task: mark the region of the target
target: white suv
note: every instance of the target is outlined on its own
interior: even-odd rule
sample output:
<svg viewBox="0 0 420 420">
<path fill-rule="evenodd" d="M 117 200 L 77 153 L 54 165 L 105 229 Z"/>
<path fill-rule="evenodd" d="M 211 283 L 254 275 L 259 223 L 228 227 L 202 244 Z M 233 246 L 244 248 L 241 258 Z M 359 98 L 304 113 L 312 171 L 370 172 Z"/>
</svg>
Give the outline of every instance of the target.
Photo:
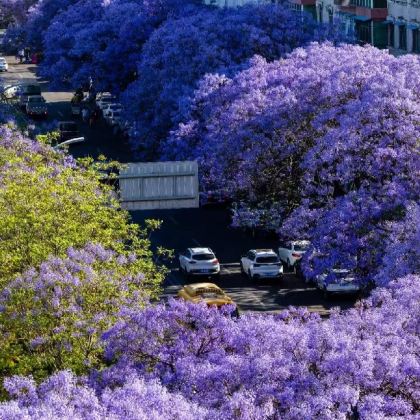
<svg viewBox="0 0 420 420">
<path fill-rule="evenodd" d="M 302 240 L 300 241 L 289 241 L 280 243 L 278 250 L 278 254 L 280 259 L 288 268 L 292 268 L 301 261 L 301 259 L 310 246 L 310 242 Z"/>
<path fill-rule="evenodd" d="M 315 281 L 318 288 L 323 291 L 326 298 L 328 298 L 330 294 L 345 294 L 358 293 L 360 290 L 360 286 L 355 281 L 354 274 L 351 270 L 345 269 L 333 269 L 330 274 L 326 273 L 319 275 L 315 277 Z"/>
<path fill-rule="evenodd" d="M 216 275 L 220 274 L 220 265 L 218 260 L 213 252 L 210 248 L 189 248 L 185 251 L 179 254 L 179 258 L 180 270 L 188 275 Z"/>
<path fill-rule="evenodd" d="M 271 249 L 254 249 L 249 251 L 244 255 L 242 256 L 240 264 L 241 266 L 241 271 L 246 274 L 252 279 L 267 278 L 274 278 L 281 277 L 283 273 L 283 267 L 276 253 Z"/>
</svg>

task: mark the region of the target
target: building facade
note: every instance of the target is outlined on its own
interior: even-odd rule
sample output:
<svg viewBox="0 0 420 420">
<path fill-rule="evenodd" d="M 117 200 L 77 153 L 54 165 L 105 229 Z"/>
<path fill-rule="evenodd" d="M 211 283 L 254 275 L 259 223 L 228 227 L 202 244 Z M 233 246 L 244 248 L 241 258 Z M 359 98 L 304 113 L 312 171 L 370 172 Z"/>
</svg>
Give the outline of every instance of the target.
<svg viewBox="0 0 420 420">
<path fill-rule="evenodd" d="M 397 55 L 407 53 L 420 53 L 420 0 L 388 0 L 388 15 L 386 21 L 387 26 L 388 44 L 390 51 Z"/>
<path fill-rule="evenodd" d="M 354 36 L 360 44 L 368 43 L 380 48 L 389 48 L 392 53 L 396 55 L 407 53 L 420 53 L 420 0 L 288 0 L 291 8 L 297 11 L 311 13 L 319 22 L 340 25 L 343 32 L 350 36 Z M 270 3 L 276 3 L 278 0 L 204 0 L 206 4 L 221 7 L 236 7 L 251 3 L 255 4 Z"/>
<path fill-rule="evenodd" d="M 368 43 L 376 46 L 380 48 L 386 48 L 388 45 L 388 35 L 386 22 L 387 14 L 387 0 L 316 0 L 317 18 L 319 22 L 340 24 L 342 29 L 346 34 L 355 36 L 359 43 L 363 44 Z"/>
</svg>

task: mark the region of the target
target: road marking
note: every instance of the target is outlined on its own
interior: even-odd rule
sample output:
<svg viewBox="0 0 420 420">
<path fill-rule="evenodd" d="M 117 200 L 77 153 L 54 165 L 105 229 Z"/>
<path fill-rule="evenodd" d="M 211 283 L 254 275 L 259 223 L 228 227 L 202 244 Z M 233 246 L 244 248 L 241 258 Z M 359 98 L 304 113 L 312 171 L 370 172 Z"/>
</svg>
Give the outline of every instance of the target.
<svg viewBox="0 0 420 420">
<path fill-rule="evenodd" d="M 58 111 L 58 114 L 62 117 L 65 115 L 60 111 Z"/>
</svg>

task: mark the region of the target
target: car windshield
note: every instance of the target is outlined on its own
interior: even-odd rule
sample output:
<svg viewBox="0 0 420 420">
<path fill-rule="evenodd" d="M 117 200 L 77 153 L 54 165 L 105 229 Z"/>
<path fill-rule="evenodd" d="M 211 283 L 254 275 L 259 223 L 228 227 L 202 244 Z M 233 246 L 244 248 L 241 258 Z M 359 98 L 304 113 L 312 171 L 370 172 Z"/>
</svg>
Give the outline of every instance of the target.
<svg viewBox="0 0 420 420">
<path fill-rule="evenodd" d="M 215 259 L 215 258 L 214 254 L 208 253 L 204 254 L 194 254 L 192 258 L 197 261 L 207 261 Z"/>
<path fill-rule="evenodd" d="M 294 246 L 294 250 L 297 251 L 307 251 L 309 247 L 309 244 L 295 244 Z"/>
<path fill-rule="evenodd" d="M 111 104 L 110 106 L 109 104 L 109 109 L 114 110 L 121 109 L 121 105 L 119 104 Z"/>
<path fill-rule="evenodd" d="M 114 112 L 113 115 L 113 117 L 120 117 L 121 115 L 121 113 L 119 112 Z"/>
<path fill-rule="evenodd" d="M 104 97 L 99 100 L 103 103 L 112 103 L 113 99 L 112 97 Z"/>
<path fill-rule="evenodd" d="M 28 100 L 30 103 L 39 103 L 43 102 L 43 98 L 41 97 L 29 97 Z"/>
<path fill-rule="evenodd" d="M 257 257 L 256 262 L 262 264 L 276 263 L 279 262 L 277 256 L 265 256 L 263 257 Z"/>
<path fill-rule="evenodd" d="M 334 276 L 336 279 L 340 279 L 351 278 L 351 272 L 347 271 L 342 271 L 344 272 L 336 272 L 335 271 Z"/>
<path fill-rule="evenodd" d="M 215 289 L 199 289 L 196 291 L 196 295 L 198 295 L 204 298 L 213 298 L 223 296 L 223 292 L 221 290 Z"/>
<path fill-rule="evenodd" d="M 77 131 L 77 125 L 74 123 L 63 123 L 60 125 L 60 129 L 66 131 Z"/>
</svg>

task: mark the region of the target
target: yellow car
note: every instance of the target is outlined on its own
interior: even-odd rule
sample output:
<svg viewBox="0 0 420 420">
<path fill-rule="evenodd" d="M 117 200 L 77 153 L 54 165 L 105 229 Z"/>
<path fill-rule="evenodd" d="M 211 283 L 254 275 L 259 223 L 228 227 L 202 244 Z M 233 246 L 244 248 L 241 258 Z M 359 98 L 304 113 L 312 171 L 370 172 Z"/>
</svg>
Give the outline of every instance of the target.
<svg viewBox="0 0 420 420">
<path fill-rule="evenodd" d="M 223 290 L 216 285 L 212 283 L 195 283 L 184 286 L 178 293 L 178 297 L 187 301 L 191 302 L 196 303 L 204 301 L 208 305 L 215 305 L 218 307 L 228 304 L 234 304 L 233 300 L 229 296 L 225 294 Z"/>
</svg>

